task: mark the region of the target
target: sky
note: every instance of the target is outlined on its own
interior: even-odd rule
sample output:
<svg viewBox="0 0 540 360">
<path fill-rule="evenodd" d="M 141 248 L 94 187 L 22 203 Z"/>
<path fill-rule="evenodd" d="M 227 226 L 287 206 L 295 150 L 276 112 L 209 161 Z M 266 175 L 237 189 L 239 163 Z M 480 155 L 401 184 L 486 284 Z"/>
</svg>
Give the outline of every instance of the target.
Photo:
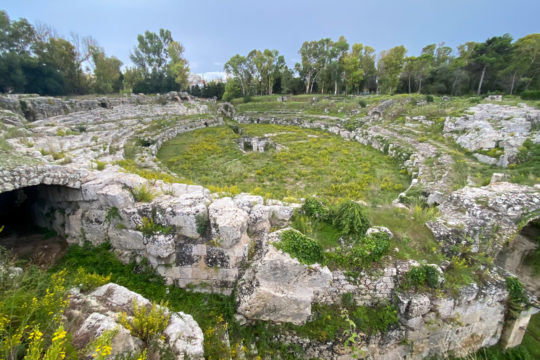
<svg viewBox="0 0 540 360">
<path fill-rule="evenodd" d="M 11 19 L 26 18 L 31 24 L 42 23 L 50 25 L 65 37 L 74 32 L 82 36 L 93 36 L 108 54 L 116 56 L 127 66 L 131 64 L 129 53 L 137 44 L 136 36 L 147 30 L 156 32 L 161 28 L 170 30 L 174 39 L 182 44 L 192 72 L 205 75 L 209 78 L 222 72 L 224 63 L 235 54 L 245 55 L 253 49 L 277 49 L 291 66 L 300 59 L 298 51 L 304 41 L 329 37 L 335 40 L 342 34 L 350 44 L 357 42 L 372 46 L 378 52 L 403 44 L 411 55 L 417 55 L 426 44 L 444 42 L 453 48 L 467 41 L 484 41 L 490 37 L 509 33 L 516 39 L 531 33 L 540 33 L 540 0 L 351 0 L 347 1 L 333 0 L 274 0 L 270 1 L 242 0 L 151 0 L 2 0 L 0 8 L 6 11 Z"/>
</svg>

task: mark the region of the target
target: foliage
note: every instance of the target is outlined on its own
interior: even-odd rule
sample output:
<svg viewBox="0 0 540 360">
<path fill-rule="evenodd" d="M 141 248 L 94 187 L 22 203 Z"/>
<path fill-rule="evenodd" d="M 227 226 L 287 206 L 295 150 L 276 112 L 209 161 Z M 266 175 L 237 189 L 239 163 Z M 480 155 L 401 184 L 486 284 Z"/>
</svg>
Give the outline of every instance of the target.
<svg viewBox="0 0 540 360">
<path fill-rule="evenodd" d="M 305 199 L 304 203 L 301 208 L 301 211 L 306 215 L 311 218 L 325 221 L 329 219 L 330 212 L 327 205 L 323 204 L 323 202 L 311 197 Z"/>
<path fill-rule="evenodd" d="M 520 95 L 521 98 L 525 100 L 540 100 L 540 90 L 530 90 L 528 91 L 523 91 Z"/>
<path fill-rule="evenodd" d="M 112 349 L 112 343 L 113 339 L 117 334 L 119 330 L 115 329 L 113 330 L 105 330 L 97 339 L 93 339 L 86 347 L 85 352 L 91 354 L 92 359 L 99 360 L 105 360 L 111 355 Z"/>
<path fill-rule="evenodd" d="M 144 237 L 151 237 L 152 235 L 160 233 L 165 235 L 169 234 L 174 230 L 172 226 L 165 226 L 155 222 L 153 217 L 147 218 L 149 217 L 142 217 L 142 224 L 137 226 L 137 230 L 141 231 Z"/>
<path fill-rule="evenodd" d="M 133 263 L 123 264 L 109 251 L 110 245 L 104 244 L 96 248 L 87 244 L 83 246 L 73 246 L 69 248 L 65 257 L 54 268 L 73 268 L 82 267 L 88 272 L 94 272 L 103 276 L 111 275 L 110 281 L 126 287 L 138 293 L 154 302 L 168 301 L 168 306 L 171 311 L 180 311 L 191 314 L 205 333 L 204 344 L 206 354 L 215 354 L 214 349 L 220 349 L 222 345 L 220 336 L 214 331 L 208 332 L 209 328 L 214 330 L 220 316 L 226 322 L 232 322 L 234 313 L 234 299 L 219 294 L 197 293 L 173 286 L 169 287 L 165 285 L 163 278 L 152 269 L 149 265 L 144 263 L 139 264 Z M 214 360 L 220 356 L 213 356 Z"/>
<path fill-rule="evenodd" d="M 102 171 L 105 167 L 107 163 L 102 161 L 96 160 L 95 159 L 96 168 L 98 171 Z"/>
<path fill-rule="evenodd" d="M 379 261 L 383 256 L 387 254 L 390 248 L 390 240 L 389 235 L 383 232 L 371 234 L 370 236 L 360 238 L 355 240 L 351 247 L 340 248 L 336 250 L 324 253 L 326 262 L 330 267 L 356 271 L 370 265 L 375 262 Z"/>
<path fill-rule="evenodd" d="M 404 289 L 416 288 L 417 289 L 425 287 L 434 288 L 439 288 L 439 276 L 441 276 L 435 267 L 430 265 L 422 265 L 411 269 L 403 276 L 403 281 L 400 286 Z"/>
<path fill-rule="evenodd" d="M 390 304 L 380 304 L 373 307 L 361 306 L 352 311 L 351 316 L 352 319 L 363 332 L 370 334 L 385 332 L 392 326 L 398 324 L 397 308 Z"/>
<path fill-rule="evenodd" d="M 506 285 L 509 292 L 509 296 L 508 305 L 509 313 L 511 317 L 516 317 L 523 308 L 523 304 L 529 302 L 523 286 L 519 279 L 515 277 L 506 277 Z"/>
<path fill-rule="evenodd" d="M 330 305 L 314 304 L 312 308 L 312 320 L 302 326 L 288 325 L 285 327 L 300 336 L 305 337 L 323 342 L 334 341 L 345 336 L 351 336 L 351 326 L 357 331 L 359 330 L 367 334 L 374 334 L 386 331 L 398 323 L 397 309 L 392 305 L 388 303 L 382 303 L 371 306 L 362 306 L 345 308 L 341 308 L 334 305 Z M 349 320 L 353 321 L 354 327 L 350 322 L 343 318 L 343 311 L 345 309 Z"/>
<path fill-rule="evenodd" d="M 154 199 L 156 195 L 146 184 L 142 184 L 141 186 L 135 187 L 131 189 L 131 192 L 136 202 L 150 202 Z"/>
<path fill-rule="evenodd" d="M 353 201 L 345 201 L 338 207 L 333 221 L 335 226 L 339 228 L 344 235 L 357 236 L 363 236 L 369 228 L 370 224 L 361 205 Z"/>
<path fill-rule="evenodd" d="M 196 224 L 197 232 L 200 236 L 204 236 L 207 232 L 209 227 L 209 222 L 206 214 L 204 213 L 202 214 L 198 214 L 196 217 Z"/>
<path fill-rule="evenodd" d="M 87 272 L 83 267 L 78 267 L 74 282 L 80 286 L 81 291 L 90 291 L 109 282 L 111 277 L 110 274 L 106 276 L 100 275 L 93 272 L 91 273 Z"/>
<path fill-rule="evenodd" d="M 161 180 L 168 183 L 172 183 L 179 182 L 178 177 L 167 173 L 159 172 L 154 170 L 141 168 L 131 159 L 123 159 L 115 163 L 123 168 L 127 171 L 138 175 L 148 180 L 154 181 L 157 180 Z"/>
<path fill-rule="evenodd" d="M 290 197 L 298 199 L 317 194 L 317 198 L 332 203 L 341 199 L 370 199 L 376 203 L 391 202 L 400 192 L 393 186 L 382 189 L 380 185 L 386 177 L 394 184 L 406 185 L 409 181 L 407 174 L 400 173 L 397 165 L 394 160 L 356 142 L 345 143 L 340 137 L 320 131 L 300 128 L 292 126 L 260 125 L 239 125 L 245 136 L 260 136 L 274 132 L 273 140 L 284 147 L 280 150 L 271 149 L 262 153 L 256 152 L 242 153 L 235 141 L 240 137 L 225 126 L 200 129 L 186 134 L 182 134 L 163 144 L 158 153 L 158 159 L 181 178 L 181 182 L 193 182 L 209 187 L 223 188 L 235 185 L 241 192 L 248 192 L 268 198 L 281 199 Z"/>
<path fill-rule="evenodd" d="M 0 357 L 5 359 L 18 358 L 58 360 L 65 357 L 68 345 L 68 340 L 62 324 L 62 316 L 69 303 L 69 297 L 66 290 L 67 271 L 63 270 L 48 274 L 34 266 L 25 266 L 21 275 L 12 276 L 6 271 L 0 272 Z M 1 261 L 6 265 L 11 260 L 3 253 Z"/>
<path fill-rule="evenodd" d="M 292 230 L 288 230 L 281 233 L 281 241 L 271 244 L 278 249 L 290 254 L 292 258 L 297 258 L 301 263 L 306 264 L 323 263 L 323 253 L 322 248 L 318 243 L 313 240 L 308 238 L 299 232 Z"/>
<path fill-rule="evenodd" d="M 123 312 L 119 315 L 119 323 L 127 329 L 129 330 L 132 335 L 140 339 L 148 346 L 153 341 L 158 339 L 168 325 L 171 314 L 167 309 L 168 304 L 166 302 L 158 304 L 154 302 L 149 305 L 143 304 L 139 304 L 135 298 L 134 298 L 131 305 L 133 316 L 129 316 L 127 313 Z"/>
</svg>

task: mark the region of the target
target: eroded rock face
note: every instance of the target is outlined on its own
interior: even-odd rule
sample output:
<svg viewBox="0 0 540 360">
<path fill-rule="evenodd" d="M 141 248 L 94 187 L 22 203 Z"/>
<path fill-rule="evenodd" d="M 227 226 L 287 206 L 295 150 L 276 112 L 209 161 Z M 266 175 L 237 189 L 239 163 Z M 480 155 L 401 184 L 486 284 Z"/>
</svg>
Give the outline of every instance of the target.
<svg viewBox="0 0 540 360">
<path fill-rule="evenodd" d="M 139 294 L 133 292 L 122 286 L 113 283 L 109 283 L 98 288 L 87 295 L 72 290 L 70 308 L 65 312 L 71 326 L 70 330 L 74 335 L 74 343 L 77 347 L 84 348 L 89 342 L 98 338 L 105 330 L 118 330 L 112 342 L 112 355 L 119 355 L 141 351 L 143 347 L 143 342 L 129 333 L 131 332 L 121 325 L 118 319 L 121 313 L 125 313 L 129 316 L 133 316 L 132 305 L 134 301 L 140 306 L 150 306 L 150 301 Z M 202 331 L 191 315 L 180 312 L 171 312 L 167 309 L 166 313 L 170 314 L 170 320 L 163 333 L 166 337 L 166 343 L 178 359 L 204 359 L 204 353 L 203 345 L 204 337 Z"/>
<path fill-rule="evenodd" d="M 436 239 L 442 243 L 444 249 L 449 251 L 453 245 L 461 244 L 470 246 L 473 252 L 483 251 L 493 256 L 497 255 L 505 241 L 513 237 L 517 232 L 518 228 L 517 223 L 540 209 L 540 192 L 537 188 L 503 182 L 498 182 L 480 188 L 466 187 L 456 191 L 439 205 L 440 217 L 435 221 L 427 224 L 433 233 Z"/>
<path fill-rule="evenodd" d="M 322 291 L 330 285 L 331 273 L 328 269 L 317 264 L 309 266 L 302 264 L 297 260 L 277 249 L 271 243 L 280 241 L 280 232 L 274 232 L 269 237 L 267 246 L 263 249 L 263 253 L 260 259 L 253 262 L 241 280 L 238 289 L 238 306 L 237 313 L 250 320 L 269 320 L 275 322 L 287 322 L 295 324 L 303 324 L 311 314 L 311 306 L 315 291 Z"/>
<path fill-rule="evenodd" d="M 472 114 L 457 118 L 453 117 L 446 118 L 444 129 L 445 134 L 454 138 L 459 145 L 472 152 L 482 150 L 486 151 L 497 148 L 503 150 L 504 154 L 498 157 L 494 157 L 479 153 L 473 154 L 479 161 L 489 164 L 505 167 L 510 163 L 515 162 L 520 147 L 528 138 L 535 143 L 540 142 L 540 134 L 535 129 L 540 122 L 540 110 L 522 104 L 515 106 L 488 104 L 479 104 L 467 110 Z"/>
</svg>

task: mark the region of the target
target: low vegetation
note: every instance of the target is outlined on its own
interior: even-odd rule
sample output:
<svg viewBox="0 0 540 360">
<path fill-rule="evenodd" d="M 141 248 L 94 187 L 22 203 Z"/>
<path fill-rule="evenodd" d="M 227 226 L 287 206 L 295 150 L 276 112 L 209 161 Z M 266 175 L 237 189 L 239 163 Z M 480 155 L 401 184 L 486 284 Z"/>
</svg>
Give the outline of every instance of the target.
<svg viewBox="0 0 540 360">
<path fill-rule="evenodd" d="M 181 178 L 182 182 L 186 180 L 207 186 L 217 192 L 221 189 L 227 190 L 230 186 L 234 186 L 240 191 L 261 195 L 267 198 L 298 200 L 307 196 L 317 194 L 333 202 L 343 199 L 367 200 L 374 203 L 387 203 L 408 186 L 408 176 L 399 172 L 399 166 L 394 160 L 374 150 L 355 142 L 347 142 L 338 136 L 319 131 L 289 126 L 267 125 L 241 125 L 242 135 L 236 134 L 227 127 L 206 128 L 183 134 L 163 145 L 158 154 L 158 159 Z M 241 136 L 263 136 L 268 134 L 274 142 L 282 146 L 281 150 L 274 149 L 264 152 L 242 152 L 236 142 Z"/>
</svg>

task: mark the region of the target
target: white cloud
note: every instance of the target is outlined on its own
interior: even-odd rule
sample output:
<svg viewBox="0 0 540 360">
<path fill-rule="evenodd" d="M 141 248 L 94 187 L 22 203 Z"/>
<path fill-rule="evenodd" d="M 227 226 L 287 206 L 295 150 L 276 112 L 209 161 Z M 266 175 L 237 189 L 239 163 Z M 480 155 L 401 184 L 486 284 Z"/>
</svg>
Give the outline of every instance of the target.
<svg viewBox="0 0 540 360">
<path fill-rule="evenodd" d="M 212 63 L 214 64 L 212 65 L 216 66 L 220 66 L 223 64 L 221 63 L 216 61 Z"/>
</svg>

